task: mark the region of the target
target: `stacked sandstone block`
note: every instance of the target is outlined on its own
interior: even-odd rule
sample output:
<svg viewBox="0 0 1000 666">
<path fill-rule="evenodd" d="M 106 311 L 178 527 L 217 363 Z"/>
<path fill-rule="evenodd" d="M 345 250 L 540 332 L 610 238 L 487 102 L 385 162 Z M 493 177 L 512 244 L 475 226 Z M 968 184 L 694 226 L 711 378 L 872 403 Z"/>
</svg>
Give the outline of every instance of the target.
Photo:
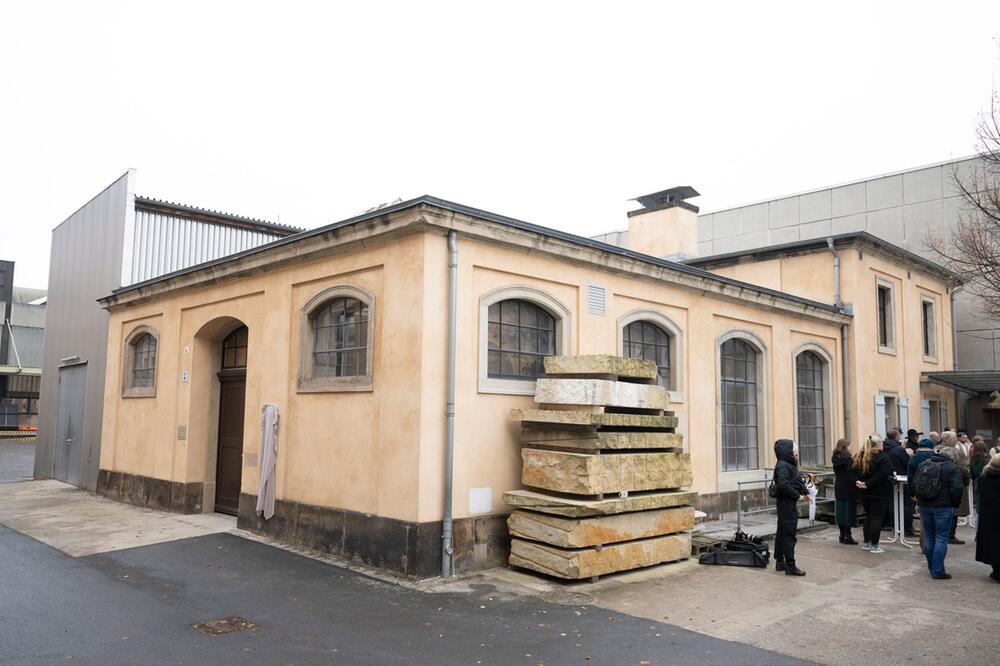
<svg viewBox="0 0 1000 666">
<path fill-rule="evenodd" d="M 507 522 L 512 538 L 510 564 L 565 579 L 593 578 L 610 573 L 684 559 L 690 555 L 696 493 L 682 490 L 693 482 L 689 455 L 682 452 L 682 436 L 676 432 L 677 418 L 665 410 L 669 403 L 668 392 L 655 384 L 657 368 L 651 361 L 608 356 L 546 357 L 544 378 L 538 379 L 535 399 L 540 409 L 512 410 L 512 418 L 522 422 L 522 483 L 530 489 L 505 493 L 505 501 L 514 509 Z"/>
</svg>

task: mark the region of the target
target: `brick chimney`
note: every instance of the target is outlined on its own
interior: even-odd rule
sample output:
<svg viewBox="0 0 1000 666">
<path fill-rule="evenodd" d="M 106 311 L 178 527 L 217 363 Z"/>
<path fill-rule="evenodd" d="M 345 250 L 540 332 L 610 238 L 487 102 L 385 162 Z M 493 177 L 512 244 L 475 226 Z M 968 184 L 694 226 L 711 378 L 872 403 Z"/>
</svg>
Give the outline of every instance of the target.
<svg viewBox="0 0 1000 666">
<path fill-rule="evenodd" d="M 698 242 L 697 215 L 699 208 L 685 200 L 700 195 L 692 186 L 679 186 L 632 199 L 639 202 L 642 208 L 629 212 L 628 246 L 630 250 L 661 258 L 674 259 L 686 259 L 698 256 L 697 246 Z"/>
</svg>

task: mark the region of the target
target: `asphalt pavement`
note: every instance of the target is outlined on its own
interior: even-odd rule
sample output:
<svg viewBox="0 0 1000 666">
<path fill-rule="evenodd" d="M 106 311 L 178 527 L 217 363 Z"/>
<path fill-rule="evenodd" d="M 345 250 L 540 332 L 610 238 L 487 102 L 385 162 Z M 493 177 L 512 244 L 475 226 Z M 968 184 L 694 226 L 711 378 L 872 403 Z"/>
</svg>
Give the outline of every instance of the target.
<svg viewBox="0 0 1000 666">
<path fill-rule="evenodd" d="M 75 558 L 0 525 L 0 663 L 199 664 L 203 663 L 358 664 L 798 664 L 807 663 L 771 652 L 591 605 L 566 605 L 502 593 L 490 585 L 476 586 L 472 593 L 427 592 L 387 582 L 230 534 L 222 533 Z M 238 615 L 255 627 L 223 635 L 205 635 L 192 625 Z"/>
</svg>

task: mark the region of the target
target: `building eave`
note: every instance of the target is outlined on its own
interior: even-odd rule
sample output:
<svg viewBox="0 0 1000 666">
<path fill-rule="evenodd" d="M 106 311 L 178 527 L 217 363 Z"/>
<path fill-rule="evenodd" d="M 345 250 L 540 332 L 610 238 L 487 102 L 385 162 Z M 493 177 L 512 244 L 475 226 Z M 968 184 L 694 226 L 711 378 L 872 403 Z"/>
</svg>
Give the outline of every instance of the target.
<svg viewBox="0 0 1000 666">
<path fill-rule="evenodd" d="M 277 240 L 264 245 L 119 289 L 98 301 L 106 308 L 113 309 L 151 299 L 163 294 L 245 276 L 267 267 L 348 251 L 360 244 L 367 246 L 390 234 L 395 236 L 438 227 L 443 230 L 455 229 L 463 235 L 552 255 L 609 270 L 666 282 L 723 298 L 840 323 L 850 321 L 851 317 L 834 306 L 721 276 L 691 265 L 660 259 L 597 241 L 425 195 L 322 227 Z"/>
<path fill-rule="evenodd" d="M 923 273 L 950 286 L 958 286 L 962 284 L 960 276 L 924 258 L 896 245 L 864 231 L 858 231 L 764 247 L 714 255 L 685 260 L 685 264 L 709 270 L 740 264 L 771 260 L 784 257 L 828 251 L 827 239 L 832 239 L 836 248 L 840 249 L 854 247 L 875 251 L 906 262 L 908 267 Z"/>
</svg>

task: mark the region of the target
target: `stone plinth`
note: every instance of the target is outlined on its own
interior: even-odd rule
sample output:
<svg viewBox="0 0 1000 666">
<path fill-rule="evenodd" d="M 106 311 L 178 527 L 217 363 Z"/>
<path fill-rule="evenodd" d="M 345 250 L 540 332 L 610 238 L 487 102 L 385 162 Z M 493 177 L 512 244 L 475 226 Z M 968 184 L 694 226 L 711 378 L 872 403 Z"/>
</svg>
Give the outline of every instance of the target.
<svg viewBox="0 0 1000 666">
<path fill-rule="evenodd" d="M 506 521 L 511 535 L 563 548 L 579 548 L 647 538 L 676 533 L 694 528 L 694 508 L 687 506 L 604 516 L 581 518 L 567 518 L 526 511 L 514 511 Z"/>
<path fill-rule="evenodd" d="M 678 421 L 677 416 L 664 416 L 614 413 L 597 413 L 586 411 L 573 411 L 534 409 L 511 409 L 510 414 L 511 419 L 531 424 L 548 424 L 566 426 L 618 427 L 648 430 L 669 430 L 677 427 Z"/>
<path fill-rule="evenodd" d="M 544 358 L 544 367 L 546 375 L 596 375 L 605 376 L 610 375 L 625 378 L 656 381 L 658 369 L 654 362 L 646 360 L 628 358 L 609 355 L 583 355 L 581 356 L 552 356 Z"/>
<path fill-rule="evenodd" d="M 511 550 L 509 561 L 510 565 L 529 569 L 564 579 L 581 579 L 668 562 L 686 559 L 691 555 L 690 533 L 677 534 L 604 546 L 578 549 L 564 549 L 516 538 L 512 539 Z"/>
<path fill-rule="evenodd" d="M 591 450 L 660 449 L 683 449 L 683 438 L 681 434 L 668 432 L 600 431 L 589 429 L 552 429 L 524 427 L 521 434 L 521 445 L 539 445 L 557 448 Z"/>
<path fill-rule="evenodd" d="M 672 489 L 688 486 L 693 482 L 689 455 L 681 453 L 622 453 L 602 455 L 524 448 L 522 452 L 522 482 L 527 486 L 564 493 L 582 495 L 594 495 L 624 491 Z"/>
<path fill-rule="evenodd" d="M 693 505 L 698 497 L 695 491 L 676 491 L 647 493 L 620 498 L 615 496 L 600 500 L 564 498 L 528 490 L 516 490 L 504 492 L 504 500 L 511 507 L 560 516 L 573 517 L 599 516 L 658 509 L 678 506 Z"/>
<path fill-rule="evenodd" d="M 558 405 L 581 405 L 639 409 L 650 409 L 663 410 L 669 406 L 669 395 L 666 389 L 654 384 L 640 384 L 589 378 L 572 379 L 558 378 L 538 378 L 536 382 L 535 400 L 539 403 Z"/>
</svg>

